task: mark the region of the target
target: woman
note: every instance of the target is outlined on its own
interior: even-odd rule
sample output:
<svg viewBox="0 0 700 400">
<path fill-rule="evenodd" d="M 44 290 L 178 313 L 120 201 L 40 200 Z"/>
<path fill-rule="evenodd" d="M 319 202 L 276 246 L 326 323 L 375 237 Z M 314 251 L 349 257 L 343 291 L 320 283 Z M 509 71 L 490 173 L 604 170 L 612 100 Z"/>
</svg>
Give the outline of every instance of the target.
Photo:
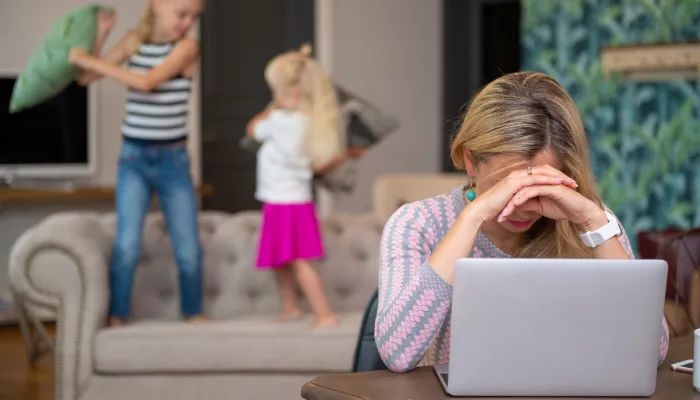
<svg viewBox="0 0 700 400">
<path fill-rule="evenodd" d="M 79 80 L 83 85 L 105 75 L 127 86 L 126 115 L 121 129 L 123 138 L 117 174 L 116 197 L 117 231 L 110 262 L 110 326 L 122 325 L 128 317 L 133 279 L 137 265 L 140 261 L 142 229 L 154 192 L 158 195 L 172 243 L 179 272 L 181 313 L 187 319 L 194 322 L 206 320 L 202 305 L 202 247 L 200 242 L 197 219 L 197 199 L 190 173 L 190 160 L 187 150 L 188 102 L 199 53 L 197 42 L 186 36 L 202 12 L 203 0 L 148 0 L 145 11 L 136 29 L 128 32 L 103 59 L 78 48 L 71 50 L 69 61 L 83 70 Z M 97 50 L 102 46 L 109 28 L 101 28 L 113 24 L 101 16 Z M 128 61 L 128 68 L 119 65 Z"/>
<path fill-rule="evenodd" d="M 583 124 L 574 103 L 561 85 L 552 78 L 540 73 L 520 72 L 503 76 L 486 86 L 474 99 L 452 144 L 451 154 L 454 164 L 467 172 L 469 184 L 450 193 L 403 206 L 387 221 L 382 238 L 378 314 L 376 322 L 375 337 L 381 357 L 390 369 L 397 372 L 407 371 L 420 364 L 448 363 L 450 322 L 445 323 L 451 305 L 454 262 L 463 257 L 581 258 L 626 259 L 634 257 L 626 234 L 610 211 L 606 209 L 595 189 Z M 585 243 L 582 233 L 598 230 L 609 223 L 615 224 L 616 233 L 600 244 Z M 659 359 L 665 359 L 668 343 L 668 329 L 664 319 Z M 417 320 L 414 315 L 431 315 Z"/>
</svg>

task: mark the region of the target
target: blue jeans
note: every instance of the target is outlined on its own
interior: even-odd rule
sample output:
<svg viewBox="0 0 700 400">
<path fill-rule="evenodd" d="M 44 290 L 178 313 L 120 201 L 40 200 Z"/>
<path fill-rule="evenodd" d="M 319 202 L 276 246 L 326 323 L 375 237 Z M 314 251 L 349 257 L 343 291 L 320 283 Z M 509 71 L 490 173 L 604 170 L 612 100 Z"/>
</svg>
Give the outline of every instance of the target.
<svg viewBox="0 0 700 400">
<path fill-rule="evenodd" d="M 181 305 L 181 313 L 186 317 L 202 314 L 202 249 L 199 237 L 197 215 L 197 199 L 190 173 L 190 160 L 185 147 L 159 146 L 149 146 L 126 141 L 122 144 L 117 175 L 116 196 L 117 231 L 110 264 L 110 281 L 111 289 L 110 316 L 125 319 L 129 314 L 133 280 L 136 269 L 140 261 L 144 221 L 150 207 L 152 192 L 157 194 L 171 241 L 179 274 Z"/>
</svg>

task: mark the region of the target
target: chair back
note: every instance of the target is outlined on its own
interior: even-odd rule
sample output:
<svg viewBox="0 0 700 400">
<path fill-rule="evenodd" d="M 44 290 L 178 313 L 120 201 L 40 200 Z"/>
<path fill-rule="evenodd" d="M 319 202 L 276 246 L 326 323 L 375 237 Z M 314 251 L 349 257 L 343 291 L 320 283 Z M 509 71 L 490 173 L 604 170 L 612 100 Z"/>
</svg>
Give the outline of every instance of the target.
<svg viewBox="0 0 700 400">
<path fill-rule="evenodd" d="M 352 372 L 364 372 L 369 371 L 384 370 L 388 369 L 379 355 L 374 336 L 375 320 L 376 320 L 378 303 L 378 290 L 375 290 L 370 299 L 366 308 L 361 325 L 355 352 Z"/>
<path fill-rule="evenodd" d="M 667 281 L 665 314 L 669 327 L 671 338 L 692 334 L 695 329 L 700 328 L 700 227 L 688 230 L 672 229 L 661 231 L 638 232 L 638 245 L 641 257 L 648 259 L 662 259 L 668 262 L 668 276 Z"/>
</svg>

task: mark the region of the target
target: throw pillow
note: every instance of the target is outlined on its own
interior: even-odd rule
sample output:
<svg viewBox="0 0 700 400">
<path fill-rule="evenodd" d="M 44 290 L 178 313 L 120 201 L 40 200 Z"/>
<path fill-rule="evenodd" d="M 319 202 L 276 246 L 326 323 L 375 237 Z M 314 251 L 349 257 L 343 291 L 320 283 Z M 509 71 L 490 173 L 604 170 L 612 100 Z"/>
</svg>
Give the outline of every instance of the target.
<svg viewBox="0 0 700 400">
<path fill-rule="evenodd" d="M 80 47 L 89 52 L 93 50 L 97 34 L 97 16 L 100 11 L 115 12 L 111 8 L 98 5 L 89 5 L 72 9 L 56 22 L 44 37 L 15 83 L 10 104 L 10 112 L 14 113 L 37 105 L 56 95 L 76 79 L 77 69 L 68 63 L 68 55 L 72 48 Z"/>
<path fill-rule="evenodd" d="M 336 84 L 337 95 L 341 110 L 341 122 L 346 132 L 348 148 L 362 148 L 367 149 L 375 145 L 398 127 L 398 121 L 393 117 L 383 112 L 366 100 Z"/>
<path fill-rule="evenodd" d="M 347 147 L 357 149 L 369 149 L 385 138 L 399 126 L 398 121 L 392 116 L 385 113 L 369 102 L 344 88 L 336 84 L 336 91 L 340 107 L 340 113 L 341 127 L 344 131 L 347 139 Z M 332 192 L 350 192 L 354 189 L 357 179 L 357 159 L 347 159 L 338 166 L 321 176 L 316 176 L 316 182 Z M 245 136 L 240 140 L 239 145 L 242 149 L 253 152 L 258 151 L 260 144 L 250 137 Z"/>
</svg>

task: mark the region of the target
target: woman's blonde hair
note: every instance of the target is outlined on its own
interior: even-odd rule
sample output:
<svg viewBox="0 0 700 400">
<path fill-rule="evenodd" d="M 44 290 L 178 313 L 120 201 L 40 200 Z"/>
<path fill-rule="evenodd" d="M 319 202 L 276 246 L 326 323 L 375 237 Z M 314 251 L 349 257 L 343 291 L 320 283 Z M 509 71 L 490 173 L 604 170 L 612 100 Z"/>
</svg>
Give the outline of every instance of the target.
<svg viewBox="0 0 700 400">
<path fill-rule="evenodd" d="M 562 86 L 552 77 L 537 72 L 517 72 L 500 77 L 483 88 L 474 98 L 452 143 L 451 155 L 454 165 L 460 169 L 465 169 L 465 149 L 469 150 L 476 169 L 485 161 L 497 156 L 514 156 L 530 161 L 542 150 L 551 151 L 561 163 L 563 173 L 574 179 L 578 184 L 578 193 L 602 206 L 602 202 L 597 192 L 589 163 L 589 152 L 583 124 L 575 104 Z M 569 221 L 555 221 L 541 218 L 528 233 L 528 240 L 514 256 L 526 258 L 592 258 L 592 251 L 583 245 L 579 236 L 579 229 Z M 514 165 L 503 165 L 502 171 Z"/>
<path fill-rule="evenodd" d="M 265 71 L 265 79 L 272 90 L 283 96 L 287 95 L 293 90 L 297 90 L 300 97 L 295 110 L 308 115 L 309 121 L 305 138 L 305 144 L 314 169 L 320 169 L 333 162 L 345 149 L 339 119 L 339 106 L 334 85 L 319 63 L 311 57 L 311 45 L 305 44 L 297 51 L 291 51 L 279 55 L 269 62 Z"/>
</svg>

